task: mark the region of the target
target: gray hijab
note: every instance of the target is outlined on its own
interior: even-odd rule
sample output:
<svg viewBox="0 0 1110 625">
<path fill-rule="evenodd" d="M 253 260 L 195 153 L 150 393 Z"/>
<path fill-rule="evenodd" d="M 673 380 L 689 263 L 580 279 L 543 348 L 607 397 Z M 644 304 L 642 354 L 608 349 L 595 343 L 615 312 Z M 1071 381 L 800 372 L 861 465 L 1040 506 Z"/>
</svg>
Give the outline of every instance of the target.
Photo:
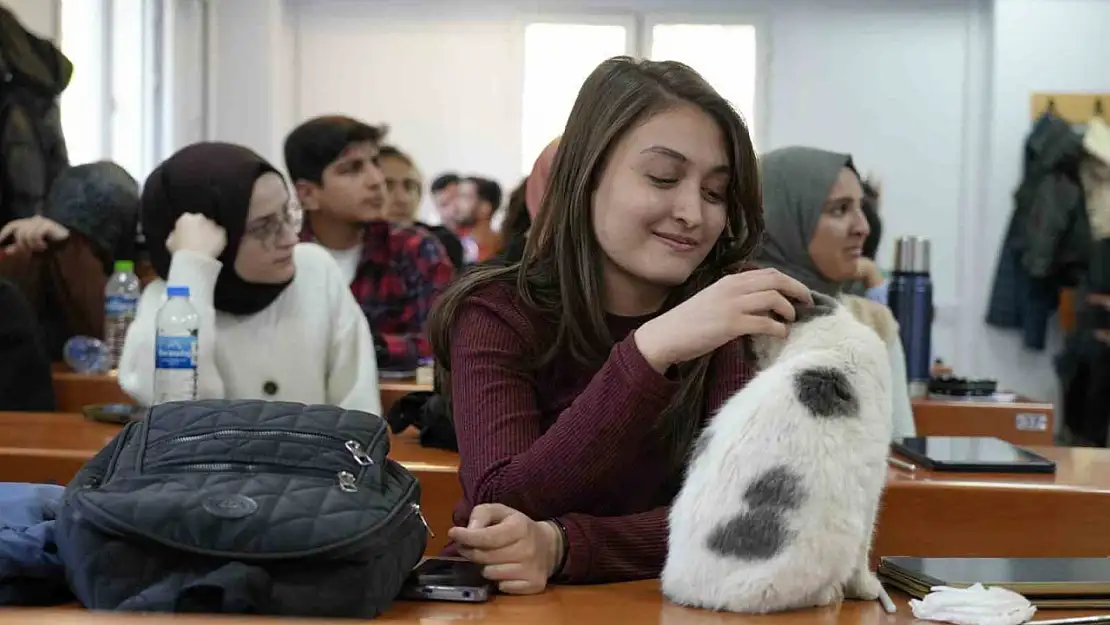
<svg viewBox="0 0 1110 625">
<path fill-rule="evenodd" d="M 820 273 L 810 255 L 808 248 L 822 213 L 822 208 L 843 167 L 855 168 L 849 155 L 812 148 L 795 146 L 778 149 L 764 154 L 761 159 L 761 178 L 764 208 L 765 238 L 757 257 L 760 266 L 775 268 L 802 282 L 812 290 L 835 296 L 839 294 L 843 284 L 830 281 Z"/>
</svg>

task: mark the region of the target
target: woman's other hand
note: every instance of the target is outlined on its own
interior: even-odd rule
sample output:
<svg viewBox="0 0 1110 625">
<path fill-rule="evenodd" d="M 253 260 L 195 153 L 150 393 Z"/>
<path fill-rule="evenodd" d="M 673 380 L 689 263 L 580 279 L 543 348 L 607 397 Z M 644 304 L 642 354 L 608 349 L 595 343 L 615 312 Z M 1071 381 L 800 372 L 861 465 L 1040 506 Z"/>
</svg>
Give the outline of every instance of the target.
<svg viewBox="0 0 1110 625">
<path fill-rule="evenodd" d="M 62 241 L 69 237 L 69 230 L 57 222 L 41 216 L 34 216 L 27 218 L 14 220 L 6 224 L 0 231 L 0 245 L 4 245 L 3 250 L 10 255 L 25 252 L 43 252 L 50 243 Z"/>
<path fill-rule="evenodd" d="M 866 257 L 861 257 L 858 262 L 856 278 L 864 283 L 865 287 L 869 289 L 874 288 L 882 284 L 886 279 L 873 260 Z"/>
<path fill-rule="evenodd" d="M 226 232 L 222 227 L 200 214 L 186 213 L 180 216 L 175 223 L 175 227 L 166 241 L 166 247 L 172 253 L 183 250 L 195 252 L 214 259 L 219 257 L 227 245 Z"/>
<path fill-rule="evenodd" d="M 635 342 L 648 363 L 660 373 L 672 365 L 700 357 L 741 336 L 758 335 L 786 336 L 787 330 L 785 323 L 772 317 L 771 312 L 788 323 L 795 318 L 795 303 L 809 305 L 813 304 L 810 290 L 799 281 L 775 269 L 761 269 L 727 275 L 666 313 L 644 324 L 635 332 Z"/>
<path fill-rule="evenodd" d="M 510 594 L 534 594 L 542 592 L 561 561 L 564 547 L 562 532 L 554 523 L 533 520 L 521 512 L 500 504 L 481 504 L 472 510 L 467 527 L 454 527 L 447 534 L 455 542 L 462 556 L 482 566 L 483 576 L 496 583 L 501 591 Z"/>
</svg>

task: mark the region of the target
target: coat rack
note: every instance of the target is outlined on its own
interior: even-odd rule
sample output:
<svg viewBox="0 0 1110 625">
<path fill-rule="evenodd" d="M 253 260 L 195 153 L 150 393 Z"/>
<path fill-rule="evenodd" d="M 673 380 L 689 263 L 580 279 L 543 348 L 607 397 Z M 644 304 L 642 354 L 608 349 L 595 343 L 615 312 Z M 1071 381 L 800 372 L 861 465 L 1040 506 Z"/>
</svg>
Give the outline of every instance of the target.
<svg viewBox="0 0 1110 625">
<path fill-rule="evenodd" d="M 1110 93 L 1033 93 L 1031 99 L 1031 118 L 1035 120 L 1046 112 L 1051 112 L 1072 124 L 1084 124 L 1094 117 L 1100 117 L 1110 123 Z"/>
</svg>

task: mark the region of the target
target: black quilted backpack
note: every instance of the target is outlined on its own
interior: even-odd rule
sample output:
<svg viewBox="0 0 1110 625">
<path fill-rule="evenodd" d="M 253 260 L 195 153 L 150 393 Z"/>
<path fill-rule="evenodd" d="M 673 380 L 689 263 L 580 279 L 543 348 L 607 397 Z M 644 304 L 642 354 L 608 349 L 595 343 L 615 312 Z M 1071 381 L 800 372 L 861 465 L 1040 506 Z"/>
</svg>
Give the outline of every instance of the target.
<svg viewBox="0 0 1110 625">
<path fill-rule="evenodd" d="M 427 526 L 420 511 L 419 481 L 388 456 L 389 442 L 386 423 L 375 415 L 332 407 L 273 402 L 208 400 L 164 404 L 151 409 L 144 420 L 130 424 L 83 468 L 67 488 L 56 522 L 56 540 L 72 591 L 87 608 L 105 610 L 246 613 L 305 616 L 374 617 L 388 608 L 425 549 Z"/>
</svg>

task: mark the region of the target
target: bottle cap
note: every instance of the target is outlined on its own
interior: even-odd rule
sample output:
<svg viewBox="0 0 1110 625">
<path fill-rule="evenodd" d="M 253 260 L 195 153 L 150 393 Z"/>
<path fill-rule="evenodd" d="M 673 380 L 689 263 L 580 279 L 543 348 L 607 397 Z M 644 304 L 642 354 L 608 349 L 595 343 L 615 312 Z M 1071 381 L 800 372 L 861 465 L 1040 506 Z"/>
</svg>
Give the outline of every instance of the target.
<svg viewBox="0 0 1110 625">
<path fill-rule="evenodd" d="M 895 242 L 895 256 L 894 271 L 898 273 L 913 273 L 928 274 L 930 270 L 930 242 L 927 238 L 916 236 L 905 236 L 898 238 Z"/>
<path fill-rule="evenodd" d="M 167 293 L 168 297 L 189 297 L 189 287 L 185 286 L 169 286 L 167 289 Z"/>
<path fill-rule="evenodd" d="M 117 260 L 114 264 L 114 271 L 117 273 L 131 273 L 134 269 L 134 265 L 133 261 L 127 260 Z"/>
</svg>

